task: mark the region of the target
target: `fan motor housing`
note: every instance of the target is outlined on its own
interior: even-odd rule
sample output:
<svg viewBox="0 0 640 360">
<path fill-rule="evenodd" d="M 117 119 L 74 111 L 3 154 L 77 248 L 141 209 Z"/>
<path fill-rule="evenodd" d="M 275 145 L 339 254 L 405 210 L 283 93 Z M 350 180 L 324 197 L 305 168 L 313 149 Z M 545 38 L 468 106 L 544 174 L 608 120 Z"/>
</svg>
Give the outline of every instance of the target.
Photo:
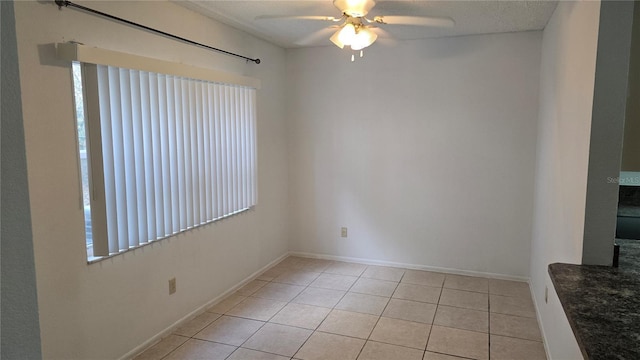
<svg viewBox="0 0 640 360">
<path fill-rule="evenodd" d="M 334 0 L 333 3 L 341 12 L 349 16 L 354 17 L 362 17 L 366 16 L 371 9 L 375 6 L 375 0 Z"/>
</svg>

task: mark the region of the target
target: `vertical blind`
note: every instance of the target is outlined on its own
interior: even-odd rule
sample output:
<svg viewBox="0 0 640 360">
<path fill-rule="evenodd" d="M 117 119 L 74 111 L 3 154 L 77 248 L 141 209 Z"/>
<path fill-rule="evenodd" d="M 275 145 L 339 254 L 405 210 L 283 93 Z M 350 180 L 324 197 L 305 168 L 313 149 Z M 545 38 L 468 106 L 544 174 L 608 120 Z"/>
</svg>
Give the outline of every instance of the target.
<svg viewBox="0 0 640 360">
<path fill-rule="evenodd" d="M 251 88 L 102 65 L 95 67 L 99 114 L 99 125 L 102 157 L 91 163 L 102 162 L 104 204 L 97 197 L 90 207 L 102 206 L 105 219 L 106 236 L 94 236 L 94 250 L 96 256 L 111 255 L 239 212 L 256 205 L 256 142 L 255 89 Z M 102 237 L 107 244 L 95 244 Z"/>
</svg>

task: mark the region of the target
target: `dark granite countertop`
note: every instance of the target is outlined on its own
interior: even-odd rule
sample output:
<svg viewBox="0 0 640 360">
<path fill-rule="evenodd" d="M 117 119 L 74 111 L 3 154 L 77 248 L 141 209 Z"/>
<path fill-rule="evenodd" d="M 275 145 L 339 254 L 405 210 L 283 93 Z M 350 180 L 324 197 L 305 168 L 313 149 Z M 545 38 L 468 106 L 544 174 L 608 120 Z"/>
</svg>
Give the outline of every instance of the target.
<svg viewBox="0 0 640 360">
<path fill-rule="evenodd" d="M 634 269 L 617 269 L 609 267 L 555 263 L 549 266 L 549 272 L 554 286 L 585 359 L 624 359 L 633 360 L 640 359 L 640 272 Z"/>
</svg>

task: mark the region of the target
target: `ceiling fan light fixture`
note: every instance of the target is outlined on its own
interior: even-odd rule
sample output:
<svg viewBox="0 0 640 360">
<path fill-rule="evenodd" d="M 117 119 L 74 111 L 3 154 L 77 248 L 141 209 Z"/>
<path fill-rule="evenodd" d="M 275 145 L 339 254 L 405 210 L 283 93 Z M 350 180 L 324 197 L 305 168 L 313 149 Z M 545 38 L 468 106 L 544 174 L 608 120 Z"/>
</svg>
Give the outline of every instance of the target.
<svg viewBox="0 0 640 360">
<path fill-rule="evenodd" d="M 370 29 L 366 27 L 361 27 L 354 37 L 350 44 L 351 45 L 351 49 L 356 51 L 361 50 L 369 46 L 375 42 L 377 38 L 377 34 Z"/>
<path fill-rule="evenodd" d="M 371 45 L 377 40 L 378 34 L 385 36 L 389 35 L 379 26 L 396 25 L 449 28 L 455 25 L 455 21 L 449 17 L 401 15 L 378 15 L 371 18 L 366 17 L 376 4 L 376 0 L 333 0 L 333 4 L 341 13 L 341 17 L 311 15 L 287 16 L 262 15 L 255 18 L 256 20 L 285 18 L 324 21 L 328 21 L 341 24 L 327 27 L 315 32 L 294 44 L 302 46 L 315 44 L 321 38 L 325 39 L 328 33 L 333 32 L 329 40 L 343 50 L 346 45 L 355 51 L 359 51 Z M 418 0 L 394 0 L 398 1 L 420 1 Z"/>
</svg>

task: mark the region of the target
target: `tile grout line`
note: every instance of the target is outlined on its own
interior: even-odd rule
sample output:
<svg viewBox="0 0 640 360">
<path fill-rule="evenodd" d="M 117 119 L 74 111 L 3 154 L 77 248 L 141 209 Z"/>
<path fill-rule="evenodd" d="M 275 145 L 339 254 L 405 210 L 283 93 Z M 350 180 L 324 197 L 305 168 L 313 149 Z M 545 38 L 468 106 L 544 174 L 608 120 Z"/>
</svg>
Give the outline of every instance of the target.
<svg viewBox="0 0 640 360">
<path fill-rule="evenodd" d="M 311 334 L 307 337 L 293 354 L 289 359 L 293 359 L 298 352 L 300 351 L 321 325 L 327 317 L 328 317 L 332 310 L 330 310 L 320 323 L 312 330 Z M 318 276 L 317 276 L 311 281 L 309 283 L 298 295 L 291 300 L 292 301 L 303 292 L 310 287 L 311 284 L 321 276 L 327 268 L 331 266 L 332 260 L 321 272 L 320 271 Z M 305 305 L 307 304 L 302 304 Z"/>
<path fill-rule="evenodd" d="M 224 358 L 227 359 L 231 356 L 239 349 L 254 335 L 261 329 L 265 326 L 267 322 L 264 322 L 256 331 L 243 342 L 238 346 L 236 348 L 232 353 L 228 355 L 228 356 Z M 225 313 L 231 310 L 242 303 L 247 299 L 249 298 L 259 290 L 265 286 L 267 285 L 265 284 L 255 291 L 249 295 L 244 299 L 237 304 L 232 307 L 228 310 Z M 230 316 L 225 314 L 221 314 L 221 315 L 217 320 L 223 317 L 224 316 L 233 317 L 235 316 Z M 249 320 L 253 320 L 255 321 L 257 319 L 246 319 Z M 271 281 L 266 282 L 271 284 Z M 242 318 L 240 317 L 235 317 L 238 318 Z"/>
<path fill-rule="evenodd" d="M 326 319 L 340 302 L 346 295 L 350 289 L 354 286 L 357 281 L 357 279 L 349 288 L 345 293 L 331 309 L 330 311 L 312 332 L 309 336 L 302 344 L 294 354 L 293 353 L 292 360 L 295 356 L 295 355 L 299 353 L 300 351 L 308 341 L 318 330 L 322 325 Z M 335 263 L 336 262 L 332 261 L 330 263 L 320 274 L 325 273 L 326 269 L 330 267 L 331 263 Z M 364 272 L 368 266 L 365 266 L 365 270 L 363 270 L 363 274 Z M 307 288 L 309 287 L 311 283 L 307 286 Z M 339 274 L 333 274 L 336 275 L 341 275 Z M 328 273 L 326 274 L 330 274 L 332 273 Z M 321 275 L 317 276 L 320 277 Z M 335 335 L 337 334 L 332 334 Z"/>
<path fill-rule="evenodd" d="M 167 358 L 170 355 L 176 351 L 180 348 L 184 346 L 191 338 L 189 336 L 188 339 L 186 341 L 175 348 L 173 349 L 165 355 L 160 358 L 160 360 Z"/>
<path fill-rule="evenodd" d="M 478 359 L 471 358 L 464 356 L 457 355 L 453 355 L 441 352 L 435 351 L 430 351 L 430 353 L 434 353 L 444 355 L 450 357 L 459 358 L 465 360 L 476 360 Z M 425 352 L 426 354 L 426 351 Z"/>
<path fill-rule="evenodd" d="M 187 338 L 187 340 L 183 343 L 175 348 L 160 359 L 161 360 L 167 358 L 168 356 L 176 351 L 183 346 L 188 342 L 195 339 L 196 340 L 203 341 L 202 339 L 194 338 L 194 336 L 198 334 L 201 331 L 223 316 L 223 315 L 220 314 L 220 316 L 208 323 L 194 334 L 190 336 L 186 336 L 173 333 L 169 335 L 173 335 Z M 198 317 L 204 315 L 202 314 L 207 313 L 206 309 L 204 313 L 197 316 L 193 319 L 189 321 L 192 321 Z M 229 357 L 233 352 L 232 353 L 228 355 L 225 359 Z M 225 345 L 229 345 L 227 344 L 222 344 Z"/>
<path fill-rule="evenodd" d="M 178 346 L 173 349 L 165 355 L 160 358 L 160 360 L 167 358 L 169 355 L 173 353 L 186 344 L 190 340 L 195 339 L 192 337 L 196 335 L 202 330 L 210 325 L 221 317 L 222 317 L 222 315 L 217 318 L 206 325 L 195 333 L 194 335 L 190 336 L 186 336 L 178 334 L 172 333 L 167 336 L 167 337 L 173 335 L 182 337 L 187 338 L 187 340 Z M 193 319 L 189 321 L 193 321 L 196 318 L 202 315 L 202 314 L 197 316 Z M 206 309 L 203 314 L 207 312 Z M 202 340 L 197 338 L 196 338 L 196 340 Z M 158 344 L 160 343 L 159 341 Z M 227 345 L 229 344 L 224 344 Z"/>
<path fill-rule="evenodd" d="M 491 332 L 491 282 L 489 279 L 488 283 L 487 296 L 488 321 L 488 328 L 487 326 L 488 334 L 488 359 L 490 360 L 491 358 L 491 337 L 492 339 Z"/>
<path fill-rule="evenodd" d="M 258 332 L 267 324 L 268 320 L 267 320 L 254 332 L 245 340 L 238 346 L 234 352 L 238 350 L 237 349 L 241 348 L 246 342 Z M 251 297 L 250 295 L 245 299 L 243 300 L 230 309 L 229 310 L 229 311 L 239 305 L 247 299 Z M 255 320 L 257 319 L 247 319 L 250 320 Z M 276 315 L 274 313 L 274 315 L 272 317 Z M 262 320 L 257 320 L 259 321 L 261 321 Z M 268 282 L 271 283 L 271 281 Z M 230 353 L 229 357 L 231 355 Z M 227 314 L 223 315 L 224 316 Z"/>
<path fill-rule="evenodd" d="M 264 324 L 243 342 L 238 348 L 240 348 L 252 337 L 258 332 L 288 305 L 290 304 L 292 300 L 296 298 L 296 297 L 307 289 L 311 283 L 321 275 L 324 271 L 321 272 L 311 281 L 297 294 L 291 300 L 287 301 L 285 305 L 267 320 L 266 320 Z M 301 346 L 294 352 L 290 358 L 293 358 L 299 351 L 306 342 L 313 334 L 316 330 L 312 330 L 311 334 L 307 337 Z M 286 268 L 288 269 L 282 273 L 285 273 L 292 270 L 302 270 L 300 269 L 295 269 L 295 265 L 290 268 Z M 278 283 L 273 281 L 283 274 L 278 275 L 268 282 L 270 283 Z M 304 330 L 309 330 L 308 328 Z"/>
<path fill-rule="evenodd" d="M 406 270 L 404 270 L 402 275 L 398 282 L 397 283 L 387 302 L 384 307 L 369 334 L 363 346 L 356 357 L 356 359 L 360 356 L 363 350 L 367 343 L 367 342 L 371 341 L 370 338 L 372 334 L 389 304 L 399 285 L 406 272 Z M 368 265 L 363 272 L 364 275 L 364 273 L 368 267 Z M 423 356 L 424 358 L 424 354 L 423 352 Z"/>
<path fill-rule="evenodd" d="M 425 355 L 423 355 L 423 359 L 426 355 L 426 353 L 434 328 L 435 324 L 434 324 L 440 302 L 444 288 L 444 284 L 446 280 L 446 273 L 445 276 L 445 280 L 444 278 L 441 288 L 440 286 L 440 291 L 436 305 L 436 309 L 435 309 L 433 318 L 431 322 L 431 325 L 428 337 L 427 338 L 427 343 L 425 346 Z"/>
</svg>

